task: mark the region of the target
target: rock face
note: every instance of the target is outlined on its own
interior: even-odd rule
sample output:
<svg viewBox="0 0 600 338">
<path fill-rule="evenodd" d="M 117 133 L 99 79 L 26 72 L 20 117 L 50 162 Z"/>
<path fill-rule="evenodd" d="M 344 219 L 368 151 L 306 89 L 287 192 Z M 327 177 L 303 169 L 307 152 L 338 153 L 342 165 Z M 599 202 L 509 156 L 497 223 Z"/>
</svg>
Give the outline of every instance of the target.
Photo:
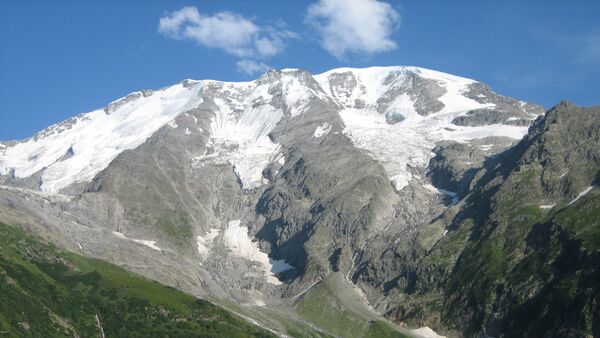
<svg viewBox="0 0 600 338">
<path fill-rule="evenodd" d="M 536 122 L 528 137 L 512 148 L 527 132 L 529 125 L 544 111 L 541 107 L 501 96 L 476 81 L 416 67 L 378 67 L 363 69 L 336 69 L 316 76 L 302 70 L 270 71 L 253 82 L 235 83 L 188 80 L 168 88 L 134 93 L 103 108 L 51 127 L 28 140 L 0 144 L 0 216 L 4 221 L 24 226 L 63 247 L 93 257 L 101 258 L 185 291 L 220 302 L 241 304 L 251 316 L 276 309 L 295 318 L 297 309 L 310 308 L 302 301 L 315 285 L 349 301 L 343 304 L 347 312 L 369 311 L 376 318 L 381 314 L 394 321 L 475 335 L 483 329 L 503 333 L 518 329 L 505 313 L 490 309 L 495 306 L 505 310 L 514 303 L 490 303 L 489 290 L 508 290 L 507 283 L 490 282 L 482 286 L 457 274 L 468 275 L 480 254 L 475 240 L 487 238 L 497 203 L 493 198 L 521 157 L 535 137 L 544 138 L 554 112 Z M 579 194 L 597 173 L 597 154 L 572 152 L 582 164 L 574 167 L 564 154 L 543 148 L 534 153 L 541 159 L 530 166 L 545 177 L 540 190 L 523 191 L 520 196 L 545 206 Z M 482 299 L 466 299 L 462 288 L 470 285 L 482 290 Z M 550 174 L 564 171 L 568 181 L 556 181 Z M 559 119 L 556 125 L 579 129 Z M 588 137 L 598 137 L 598 130 L 588 130 Z M 281 324 L 269 322 L 264 324 L 281 330 Z M 567 105 L 552 111 L 576 109 Z M 553 135 L 542 143 L 552 144 Z"/>
<path fill-rule="evenodd" d="M 598 234 L 599 228 L 600 196 L 597 188 L 600 171 L 600 108 L 578 108 L 564 101 L 552 109 L 542 118 L 538 118 L 525 138 L 515 146 L 489 160 L 472 176 L 471 188 L 459 206 L 448 209 L 440 217 L 447 225 L 448 232 L 430 249 L 425 248 L 419 256 L 406 259 L 400 271 L 408 270 L 397 277 L 392 291 L 401 302 L 389 308 L 387 315 L 399 321 L 412 321 L 455 328 L 468 336 L 550 336 L 573 337 L 598 335 L 599 277 L 598 265 L 600 261 Z"/>
</svg>

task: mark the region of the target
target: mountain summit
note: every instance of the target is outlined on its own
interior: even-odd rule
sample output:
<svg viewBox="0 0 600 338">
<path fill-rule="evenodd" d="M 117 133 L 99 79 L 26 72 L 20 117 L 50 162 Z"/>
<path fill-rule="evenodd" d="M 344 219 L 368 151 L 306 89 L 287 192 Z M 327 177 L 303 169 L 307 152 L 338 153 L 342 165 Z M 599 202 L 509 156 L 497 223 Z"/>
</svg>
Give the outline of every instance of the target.
<svg viewBox="0 0 600 338">
<path fill-rule="evenodd" d="M 50 193 L 56 193 L 74 184 L 90 181 L 123 151 L 137 148 L 163 126 L 177 127 L 176 119 L 192 109 L 206 109 L 212 111 L 208 128 L 201 128 L 198 124 L 183 128 L 186 135 L 199 134 L 211 140 L 207 147 L 231 162 L 245 188 L 255 188 L 263 184 L 262 171 L 279 152 L 278 144 L 272 142 L 269 136 L 279 122 L 297 118 L 307 118 L 312 104 L 319 103 L 338 109 L 344 128 L 336 121 L 322 117 L 323 123 L 314 128 L 313 136 L 319 138 L 336 126 L 335 132 L 343 132 L 360 148 L 367 150 L 383 165 L 398 189 L 404 187 L 411 176 L 406 169 L 406 165 L 425 166 L 436 142 L 443 140 L 465 140 L 490 136 L 522 137 L 530 120 L 541 113 L 540 107 L 500 97 L 476 81 L 417 67 L 374 67 L 365 69 L 339 68 L 314 76 L 305 71 L 290 69 L 269 72 L 255 81 L 235 83 L 205 80 L 201 81 L 187 80 L 167 88 L 137 92 L 110 103 L 107 107 L 83 114 L 45 129 L 29 139 L 2 145 L 3 151 L 0 157 L 0 174 L 13 177 L 15 182 Z M 193 160 L 201 162 L 207 154 L 197 154 Z"/>
</svg>

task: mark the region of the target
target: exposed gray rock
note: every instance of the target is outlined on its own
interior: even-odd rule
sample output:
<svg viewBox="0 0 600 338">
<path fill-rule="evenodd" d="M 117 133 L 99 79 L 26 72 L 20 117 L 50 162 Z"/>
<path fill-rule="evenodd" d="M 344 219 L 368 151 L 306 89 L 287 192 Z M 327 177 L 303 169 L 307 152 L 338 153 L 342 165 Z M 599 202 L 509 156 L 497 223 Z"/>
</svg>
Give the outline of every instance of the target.
<svg viewBox="0 0 600 338">
<path fill-rule="evenodd" d="M 477 172 L 481 170 L 485 165 L 492 166 L 492 159 L 494 154 L 497 154 L 507 149 L 515 143 L 513 139 L 498 137 L 490 137 L 463 143 L 449 141 L 441 143 L 432 151 L 437 155 L 431 159 L 428 168 L 428 175 L 431 179 L 433 186 L 453 192 L 455 192 L 460 196 L 464 196 L 469 190 Z"/>
<path fill-rule="evenodd" d="M 487 104 L 495 104 L 495 110 L 519 114 L 525 113 L 534 118 L 544 113 L 544 108 L 538 105 L 516 100 L 515 99 L 500 95 L 494 92 L 485 84 L 477 82 L 470 85 L 468 91 L 464 93 L 465 96 L 480 103 Z"/>
<path fill-rule="evenodd" d="M 465 115 L 454 118 L 452 123 L 461 126 L 481 126 L 493 124 L 502 124 L 520 126 L 527 126 L 531 124 L 532 120 L 532 116 L 525 114 L 522 112 L 515 113 L 510 111 L 501 111 L 493 109 L 479 109 L 470 111 Z"/>
<path fill-rule="evenodd" d="M 420 114 L 425 116 L 437 112 L 443 108 L 444 104 L 438 100 L 446 92 L 445 88 L 441 86 L 434 80 L 423 78 L 414 73 L 410 73 L 403 80 L 401 84 L 394 86 L 381 97 L 378 101 L 378 106 L 377 110 L 381 113 L 385 112 L 393 101 L 400 95 L 407 94 L 415 103 L 415 110 Z M 391 84 L 396 80 L 398 74 L 391 73 L 385 81 Z"/>
</svg>

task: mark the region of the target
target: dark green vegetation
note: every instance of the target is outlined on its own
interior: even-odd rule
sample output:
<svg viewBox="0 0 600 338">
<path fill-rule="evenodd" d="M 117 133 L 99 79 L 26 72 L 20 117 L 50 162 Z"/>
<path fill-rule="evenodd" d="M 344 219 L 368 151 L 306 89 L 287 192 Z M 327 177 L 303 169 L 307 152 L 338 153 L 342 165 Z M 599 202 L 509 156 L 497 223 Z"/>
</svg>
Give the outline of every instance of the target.
<svg viewBox="0 0 600 338">
<path fill-rule="evenodd" d="M 0 223 L 0 336 L 15 337 L 101 337 L 103 331 L 106 337 L 276 337 L 269 332 L 246 322 L 242 319 L 206 301 L 200 300 L 173 289 L 137 276 L 111 264 L 70 253 L 62 252 L 27 235 L 22 230 Z"/>
<path fill-rule="evenodd" d="M 573 337 L 600 336 L 600 215 L 600 192 L 597 187 L 600 182 L 600 108 L 579 108 L 567 103 L 561 103 L 535 122 L 528 134 L 517 146 L 489 160 L 485 168 L 475 176 L 471 193 L 466 198 L 466 204 L 452 219 L 447 236 L 415 262 L 413 287 L 405 289 L 412 304 L 394 309 L 387 314 L 396 320 L 417 323 L 440 317 L 439 326 L 457 330 L 467 336 L 479 336 L 484 333 L 494 336 L 545 337 Z M 591 185 L 596 187 L 580 199 L 574 200 Z"/>
</svg>

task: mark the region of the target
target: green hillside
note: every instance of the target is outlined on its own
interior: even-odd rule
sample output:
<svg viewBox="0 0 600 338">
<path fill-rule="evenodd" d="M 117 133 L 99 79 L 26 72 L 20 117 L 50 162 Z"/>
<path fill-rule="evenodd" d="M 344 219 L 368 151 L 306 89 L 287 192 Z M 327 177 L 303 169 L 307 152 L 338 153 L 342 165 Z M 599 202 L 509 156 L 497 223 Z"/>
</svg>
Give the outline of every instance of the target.
<svg viewBox="0 0 600 338">
<path fill-rule="evenodd" d="M 134 337 L 276 337 L 272 333 L 253 325 L 234 315 L 212 304 L 128 272 L 118 267 L 99 260 L 91 259 L 75 254 L 60 251 L 25 234 L 22 230 L 0 223 L 0 337 Z"/>
</svg>

